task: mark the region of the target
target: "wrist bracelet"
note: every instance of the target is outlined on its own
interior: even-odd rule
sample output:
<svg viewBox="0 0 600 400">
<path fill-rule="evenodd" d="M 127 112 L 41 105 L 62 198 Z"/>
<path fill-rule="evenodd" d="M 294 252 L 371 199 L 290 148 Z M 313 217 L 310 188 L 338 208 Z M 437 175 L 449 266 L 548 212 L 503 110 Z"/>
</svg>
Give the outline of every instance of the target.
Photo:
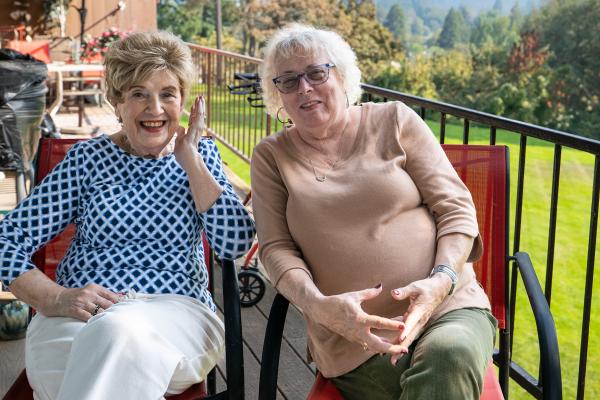
<svg viewBox="0 0 600 400">
<path fill-rule="evenodd" d="M 430 278 L 435 274 L 439 272 L 444 273 L 450 277 L 452 283 L 449 291 L 447 295 L 451 295 L 453 293 L 458 282 L 458 276 L 455 271 L 451 266 L 443 264 L 439 264 L 434 267 L 431 272 L 429 276 Z"/>
</svg>

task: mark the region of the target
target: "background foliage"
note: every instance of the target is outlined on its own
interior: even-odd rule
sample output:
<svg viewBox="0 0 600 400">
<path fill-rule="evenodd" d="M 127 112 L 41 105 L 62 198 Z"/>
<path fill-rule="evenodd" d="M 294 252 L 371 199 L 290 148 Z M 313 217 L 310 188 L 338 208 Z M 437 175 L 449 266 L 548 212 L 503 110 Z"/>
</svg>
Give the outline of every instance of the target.
<svg viewBox="0 0 600 400">
<path fill-rule="evenodd" d="M 431 1 L 397 0 L 334 0 L 326 4 L 319 0 L 290 0 L 272 1 L 250 0 L 223 0 L 224 47 L 228 50 L 261 57 L 261 48 L 274 31 L 292 21 L 302 22 L 332 29 L 341 34 L 356 51 L 365 82 L 417 95 L 453 103 L 504 116 L 600 139 L 600 43 L 596 38 L 600 36 L 600 0 L 485 0 L 480 1 L 460 0 Z M 215 46 L 215 2 L 210 0 L 160 0 L 159 5 L 159 27 L 175 32 L 185 40 Z"/>
</svg>

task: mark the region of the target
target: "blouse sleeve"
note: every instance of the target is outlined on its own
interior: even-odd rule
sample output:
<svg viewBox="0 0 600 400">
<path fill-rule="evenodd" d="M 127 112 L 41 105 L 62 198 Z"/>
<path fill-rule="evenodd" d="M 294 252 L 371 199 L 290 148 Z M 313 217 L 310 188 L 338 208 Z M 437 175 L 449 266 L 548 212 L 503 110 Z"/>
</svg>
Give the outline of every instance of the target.
<svg viewBox="0 0 600 400">
<path fill-rule="evenodd" d="M 234 191 L 223 170 L 221 157 L 214 141 L 207 138 L 200 141 L 200 152 L 209 171 L 224 190 L 212 206 L 206 212 L 199 214 L 207 237 L 212 248 L 221 258 L 232 259 L 240 257 L 250 249 L 255 234 L 254 223 L 247 210 L 241 203 L 239 198 Z"/>
<path fill-rule="evenodd" d="M 427 206 L 436 223 L 437 229 L 437 239 L 451 233 L 461 233 L 476 239 L 467 261 L 473 262 L 480 258 L 483 250 L 476 217 L 476 210 L 470 193 L 452 166 L 441 146 L 428 126 L 414 111 L 402 103 L 398 103 L 397 110 L 397 121 L 400 142 L 406 154 L 406 163 L 405 168 L 415 183 L 423 199 L 423 203 Z"/>
<path fill-rule="evenodd" d="M 41 183 L 34 187 L 30 195 L 20 203 L 0 223 L 0 278 L 3 284 L 7 286 L 22 274 L 37 267 L 30 261 L 33 253 L 60 233 L 71 223 L 75 220 L 79 203 L 81 180 L 82 153 L 79 144 L 75 144 L 69 151 L 66 156 L 44 179 Z"/>
<path fill-rule="evenodd" d="M 286 187 L 280 175 L 269 144 L 264 141 L 255 148 L 252 158 L 251 170 L 253 209 L 257 225 L 257 232 L 260 246 L 259 255 L 272 283 L 276 287 L 283 276 L 288 270 L 299 269 L 307 273 L 312 281 L 312 275 L 290 233 L 287 225 L 286 210 L 288 195 Z"/>
</svg>

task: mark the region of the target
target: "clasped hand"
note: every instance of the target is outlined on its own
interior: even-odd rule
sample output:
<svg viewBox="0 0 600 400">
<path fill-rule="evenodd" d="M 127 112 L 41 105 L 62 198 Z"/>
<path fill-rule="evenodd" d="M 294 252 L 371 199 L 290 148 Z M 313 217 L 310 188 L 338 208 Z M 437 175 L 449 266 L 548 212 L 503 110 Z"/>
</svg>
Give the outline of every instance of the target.
<svg viewBox="0 0 600 400">
<path fill-rule="evenodd" d="M 398 301 L 409 299 L 409 306 L 405 314 L 400 319 L 393 319 L 367 314 L 360 305 L 365 301 L 373 299 L 382 294 L 382 286 L 330 296 L 324 296 L 318 303 L 311 314 L 313 320 L 352 342 L 359 344 L 366 350 L 376 353 L 386 353 L 391 355 L 391 361 L 394 366 L 398 359 L 408 352 L 409 347 L 422 331 L 435 309 L 443 300 L 448 292 L 448 284 L 441 275 L 417 281 L 402 288 L 398 288 L 391 291 L 391 296 Z M 373 333 L 371 329 L 387 330 L 396 332 L 396 336 L 391 340 Z"/>
</svg>

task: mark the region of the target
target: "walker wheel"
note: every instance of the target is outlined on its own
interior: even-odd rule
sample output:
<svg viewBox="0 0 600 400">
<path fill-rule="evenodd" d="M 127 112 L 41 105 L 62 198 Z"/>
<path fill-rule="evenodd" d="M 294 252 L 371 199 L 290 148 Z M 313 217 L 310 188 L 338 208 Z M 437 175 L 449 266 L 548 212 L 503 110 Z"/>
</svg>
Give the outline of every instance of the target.
<svg viewBox="0 0 600 400">
<path fill-rule="evenodd" d="M 241 306 L 246 307 L 250 307 L 258 303 L 264 295 L 265 291 L 265 283 L 261 275 L 256 271 L 248 269 L 247 270 L 243 270 L 238 273 L 238 278 L 240 289 L 240 298 Z"/>
</svg>

